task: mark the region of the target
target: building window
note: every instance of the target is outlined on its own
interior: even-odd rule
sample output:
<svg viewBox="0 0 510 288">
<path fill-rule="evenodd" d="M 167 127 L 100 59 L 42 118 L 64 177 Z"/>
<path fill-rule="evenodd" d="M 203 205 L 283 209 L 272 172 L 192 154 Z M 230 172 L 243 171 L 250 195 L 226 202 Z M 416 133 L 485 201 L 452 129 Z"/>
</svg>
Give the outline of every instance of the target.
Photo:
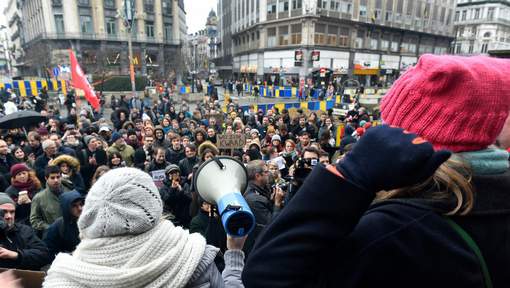
<svg viewBox="0 0 510 288">
<path fill-rule="evenodd" d="M 268 4 L 267 7 L 268 10 L 267 11 L 268 14 L 275 14 L 276 12 L 276 4 Z"/>
<path fill-rule="evenodd" d="M 324 24 L 315 23 L 315 33 L 314 38 L 315 44 L 320 45 L 326 45 L 326 34 L 325 36 L 326 30 L 326 25 Z"/>
<path fill-rule="evenodd" d="M 481 53 L 487 53 L 488 49 L 488 43 L 483 43 L 481 47 Z"/>
<path fill-rule="evenodd" d="M 489 32 L 485 32 L 483 36 L 485 38 L 490 38 L 491 37 L 491 33 Z"/>
<path fill-rule="evenodd" d="M 108 35 L 116 35 L 117 31 L 116 26 L 116 19 L 114 18 L 108 17 L 110 18 L 106 18 L 106 30 Z"/>
<path fill-rule="evenodd" d="M 392 17 L 392 12 L 390 11 L 386 11 L 385 20 L 386 21 L 388 22 L 391 21 Z"/>
<path fill-rule="evenodd" d="M 162 9 L 163 14 L 169 15 L 172 14 L 172 0 L 163 0 L 162 3 Z"/>
<path fill-rule="evenodd" d="M 164 34 L 165 38 L 167 41 L 172 40 L 172 25 L 167 23 L 165 23 L 164 26 Z"/>
<path fill-rule="evenodd" d="M 492 20 L 494 19 L 494 15 L 495 9 L 494 7 L 489 7 L 488 10 L 487 16 L 488 20 Z"/>
<path fill-rule="evenodd" d="M 459 27 L 458 29 L 458 33 L 457 37 L 461 38 L 462 36 L 463 38 L 464 32 L 464 27 Z"/>
<path fill-rule="evenodd" d="M 370 49 L 377 50 L 378 48 L 379 33 L 373 33 L 370 38 Z"/>
<path fill-rule="evenodd" d="M 456 11 L 455 14 L 454 21 L 457 22 L 459 21 L 460 15 L 460 11 Z"/>
<path fill-rule="evenodd" d="M 281 26 L 278 28 L 279 36 L 279 41 L 278 45 L 282 46 L 284 45 L 288 45 L 289 43 L 289 27 L 287 26 Z"/>
<path fill-rule="evenodd" d="M 480 10 L 478 7 L 476 10 L 475 8 L 474 18 L 475 20 L 480 18 Z"/>
<path fill-rule="evenodd" d="M 382 39 L 381 40 L 381 50 L 383 51 L 387 51 L 389 49 L 390 45 L 390 37 L 385 35 L 384 35 Z"/>
<path fill-rule="evenodd" d="M 467 15 L 467 10 L 463 10 L 465 11 L 462 11 L 462 16 L 461 20 L 464 21 L 466 21 Z"/>
<path fill-rule="evenodd" d="M 455 46 L 455 54 L 460 54 L 462 50 L 462 45 L 461 43 L 457 43 Z"/>
<path fill-rule="evenodd" d="M 93 32 L 92 17 L 87 15 L 80 15 L 81 31 L 82 33 L 87 34 L 92 34 Z"/>
<path fill-rule="evenodd" d="M 328 29 L 327 44 L 332 46 L 336 46 L 337 44 L 337 38 L 338 30 L 338 26 L 333 26 L 331 25 L 327 27 L 329 28 Z"/>
<path fill-rule="evenodd" d="M 302 40 L 302 33 L 301 35 L 302 25 L 300 24 L 294 24 L 292 25 L 291 26 L 291 44 L 301 44 Z"/>
<path fill-rule="evenodd" d="M 65 33 L 64 23 L 64 19 L 62 14 L 57 14 L 53 16 L 55 20 L 56 30 L 57 34 L 61 34 Z"/>
<path fill-rule="evenodd" d="M 144 12 L 150 13 L 154 13 L 154 0 L 144 0 Z"/>
<path fill-rule="evenodd" d="M 359 16 L 362 17 L 366 17 L 367 15 L 367 7 L 364 5 L 360 5 L 359 10 Z"/>
<path fill-rule="evenodd" d="M 318 7 L 323 9 L 327 9 L 328 4 L 327 2 L 329 1 L 325 0 L 319 0 L 318 5 Z"/>
<path fill-rule="evenodd" d="M 146 30 L 145 28 L 146 36 L 149 38 L 154 38 L 154 24 L 153 22 L 149 22 L 147 21 L 145 26 Z"/>
<path fill-rule="evenodd" d="M 470 41 L 468 52 L 470 54 L 472 54 L 474 51 L 473 52 L 474 48 L 474 41 Z"/>
<path fill-rule="evenodd" d="M 361 30 L 358 30 L 355 42 L 355 48 L 363 48 L 363 44 L 365 36 L 365 32 Z"/>
<path fill-rule="evenodd" d="M 302 7 L 302 0 L 292 0 L 292 8 L 293 10 L 297 9 L 301 9 Z"/>
<path fill-rule="evenodd" d="M 107 8 L 115 8 L 115 0 L 104 0 L 104 6 Z"/>
<path fill-rule="evenodd" d="M 285 1 L 286 2 L 280 2 L 279 12 L 285 12 L 289 11 L 289 2 Z"/>
<path fill-rule="evenodd" d="M 276 46 L 276 28 L 268 28 L 267 31 L 268 38 L 267 39 L 267 45 L 268 47 L 272 47 Z"/>
<path fill-rule="evenodd" d="M 339 46 L 346 47 L 350 46 L 349 45 L 349 35 L 350 33 L 349 28 L 343 27 L 341 27 L 340 30 L 339 42 Z"/>
<path fill-rule="evenodd" d="M 78 0 L 78 5 L 86 6 L 90 6 L 90 0 Z"/>
</svg>

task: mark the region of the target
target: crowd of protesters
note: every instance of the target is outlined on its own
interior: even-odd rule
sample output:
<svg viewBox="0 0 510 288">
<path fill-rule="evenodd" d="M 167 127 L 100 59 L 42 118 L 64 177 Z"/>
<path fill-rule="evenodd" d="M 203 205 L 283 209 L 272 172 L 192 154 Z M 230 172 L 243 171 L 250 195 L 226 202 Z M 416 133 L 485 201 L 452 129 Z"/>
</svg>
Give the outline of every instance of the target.
<svg viewBox="0 0 510 288">
<path fill-rule="evenodd" d="M 0 207 L 8 227 L 0 238 L 0 267 L 34 270 L 49 270 L 46 287 L 87 286 L 86 281 L 100 281 L 110 287 L 144 287 L 160 281 L 163 287 L 197 287 L 206 282 L 213 287 L 331 287 L 336 283 L 342 286 L 371 286 L 387 283 L 397 287 L 420 287 L 441 286 L 441 279 L 450 286 L 483 287 L 490 281 L 501 288 L 510 283 L 505 267 L 509 267 L 510 187 L 508 151 L 490 145 L 497 144 L 508 150 L 510 139 L 503 132 L 510 108 L 510 87 L 494 85 L 510 74 L 508 62 L 476 57 L 470 60 L 452 57 L 423 56 L 417 67 L 407 72 L 385 98 L 381 110 L 384 123 L 403 128 L 420 136 L 387 126 L 371 127 L 380 115 L 370 115 L 364 107 L 358 107 L 340 118 L 331 113 L 271 108 L 267 111 L 244 110 L 233 102 L 226 103 L 226 114 L 216 99 L 207 97 L 193 109 L 185 103 L 173 103 L 171 95 L 165 93 L 152 108 L 135 99 L 118 102 L 108 120 L 92 110 L 71 108 L 67 118 L 58 117 L 46 106 L 41 110 L 48 120 L 29 130 L 10 129 L 3 132 L 0 142 L 0 192 Z M 193 188 L 193 175 L 201 164 L 217 155 L 230 155 L 245 164 L 249 182 L 243 194 L 255 217 L 256 227 L 245 240 L 226 237 L 216 206 L 202 200 Z M 218 149 L 218 136 L 231 134 L 247 139 L 244 147 Z M 479 244 L 483 261 L 458 231 L 459 226 Z M 338 125 L 345 126 L 341 140 L 337 141 Z M 108 274 L 100 273 L 98 265 L 109 266 Z M 120 243 L 106 241 L 114 236 Z M 397 270 L 401 276 L 389 275 Z"/>
</svg>

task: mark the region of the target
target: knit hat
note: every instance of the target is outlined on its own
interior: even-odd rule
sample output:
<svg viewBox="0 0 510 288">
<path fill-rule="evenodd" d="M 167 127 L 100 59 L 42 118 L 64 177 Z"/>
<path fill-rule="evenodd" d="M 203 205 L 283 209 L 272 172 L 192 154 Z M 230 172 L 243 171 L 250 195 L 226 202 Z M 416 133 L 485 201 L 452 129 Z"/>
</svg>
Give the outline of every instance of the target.
<svg viewBox="0 0 510 288">
<path fill-rule="evenodd" d="M 494 143 L 502 128 L 509 113 L 510 107 L 510 86 L 506 84 L 510 70 L 510 60 L 478 56 L 473 57 L 422 55 L 416 67 L 410 69 L 396 81 L 384 98 L 381 105 L 381 113 L 383 121 L 387 124 L 394 125 L 415 133 L 432 143 L 435 149 L 446 149 L 456 152 L 481 150 Z"/>
<path fill-rule="evenodd" d="M 23 163 L 20 163 L 13 165 L 10 170 L 11 177 L 15 177 L 18 174 L 24 171 L 30 171 L 30 170 L 27 165 L 26 165 Z"/>
<path fill-rule="evenodd" d="M 167 175 L 172 172 L 174 171 L 178 171 L 180 174 L 180 169 L 177 165 L 173 164 L 168 165 L 165 169 L 165 175 Z"/>
<path fill-rule="evenodd" d="M 114 132 L 111 137 L 112 142 L 115 142 L 122 137 L 120 133 L 118 132 Z"/>
<path fill-rule="evenodd" d="M 87 196 L 83 211 L 79 219 L 78 224 L 80 231 L 84 238 L 92 239 L 125 235 L 135 235 L 140 234 L 149 230 L 156 226 L 159 222 L 162 214 L 162 202 L 159 192 L 152 179 L 148 174 L 138 169 L 132 168 L 119 168 L 111 170 L 102 176 L 92 187 Z"/>
<path fill-rule="evenodd" d="M 87 145 L 89 144 L 92 139 L 94 139 L 94 136 L 88 135 L 86 135 L 82 138 L 84 139 L 84 143 Z"/>
<path fill-rule="evenodd" d="M 9 195 L 5 193 L 0 193 L 0 205 L 7 204 L 17 205 L 15 203 Z"/>
<path fill-rule="evenodd" d="M 271 141 L 271 142 L 276 141 L 280 141 L 281 143 L 281 137 L 278 135 L 273 135 Z"/>
<path fill-rule="evenodd" d="M 252 134 L 257 133 L 255 134 L 259 135 L 259 131 L 256 129 L 252 129 L 250 132 L 250 134 Z"/>
</svg>

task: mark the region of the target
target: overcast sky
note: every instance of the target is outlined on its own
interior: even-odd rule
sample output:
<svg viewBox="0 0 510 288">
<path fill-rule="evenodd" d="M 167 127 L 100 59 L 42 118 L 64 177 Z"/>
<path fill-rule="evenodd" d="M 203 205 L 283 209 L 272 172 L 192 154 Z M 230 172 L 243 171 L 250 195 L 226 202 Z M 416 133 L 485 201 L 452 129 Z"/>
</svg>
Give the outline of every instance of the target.
<svg viewBox="0 0 510 288">
<path fill-rule="evenodd" d="M 205 28 L 207 17 L 211 9 L 217 10 L 217 0 L 184 0 L 187 19 L 188 32 L 189 34 L 194 33 L 200 30 Z M 1 15 L 4 15 L 3 11 L 7 5 L 8 1 L 6 0 L 0 0 L 0 11 Z M 0 23 L 4 23 L 5 17 L 0 17 Z"/>
<path fill-rule="evenodd" d="M 184 0 L 185 6 L 186 16 L 186 20 L 188 28 L 188 34 L 191 34 L 205 28 L 207 17 L 211 9 L 217 10 L 217 0 Z"/>
</svg>

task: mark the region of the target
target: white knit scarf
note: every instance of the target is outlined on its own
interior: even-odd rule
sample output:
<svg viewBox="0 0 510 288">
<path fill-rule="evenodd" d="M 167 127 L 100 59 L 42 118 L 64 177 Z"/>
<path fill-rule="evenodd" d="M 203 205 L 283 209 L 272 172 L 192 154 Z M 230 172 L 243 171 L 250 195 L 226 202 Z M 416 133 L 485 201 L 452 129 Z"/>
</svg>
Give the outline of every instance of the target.
<svg viewBox="0 0 510 288">
<path fill-rule="evenodd" d="M 139 235 L 92 239 L 84 239 L 78 246 L 72 256 L 67 254 L 59 254 L 53 263 L 42 287 L 112 287 L 183 287 L 187 284 L 200 261 L 204 253 L 206 244 L 204 238 L 197 233 L 191 234 L 186 230 L 175 226 L 167 220 L 163 220 L 154 228 Z"/>
</svg>

